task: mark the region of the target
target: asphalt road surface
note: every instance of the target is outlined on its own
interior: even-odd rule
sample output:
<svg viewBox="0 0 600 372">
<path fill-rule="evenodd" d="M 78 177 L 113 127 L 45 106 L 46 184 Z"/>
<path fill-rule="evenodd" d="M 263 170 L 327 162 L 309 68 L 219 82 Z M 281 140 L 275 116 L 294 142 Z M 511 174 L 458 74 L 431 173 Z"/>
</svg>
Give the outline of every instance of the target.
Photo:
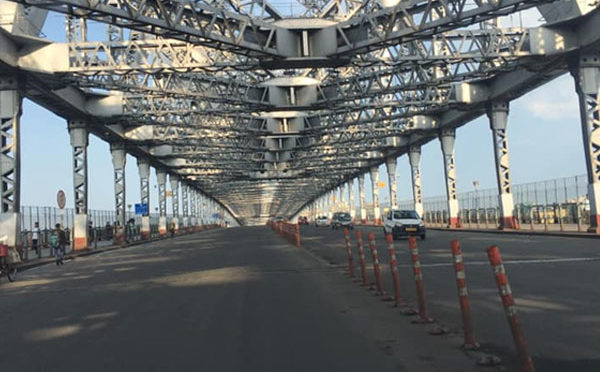
<svg viewBox="0 0 600 372">
<path fill-rule="evenodd" d="M 595 239 L 451 232 L 430 230 L 425 241 L 417 240 L 421 256 L 427 301 L 430 315 L 453 329 L 460 330 L 461 324 L 455 278 L 449 242 L 454 239 L 460 240 L 466 266 L 466 275 L 476 337 L 485 348 L 509 362 L 516 363 L 516 354 L 486 252 L 489 245 L 498 245 L 502 254 L 527 342 L 538 370 L 546 372 L 572 371 L 585 372 L 600 371 L 600 240 Z M 304 247 L 333 265 L 346 266 L 347 260 L 342 231 L 303 225 L 302 231 Z M 415 304 L 415 290 L 407 238 L 395 242 L 403 295 Z M 381 228 L 363 227 L 365 245 L 367 232 L 374 231 L 387 292 L 392 292 L 387 248 Z M 351 231 L 354 261 L 358 263 L 355 231 Z M 373 280 L 370 255 L 368 255 L 369 278 Z"/>
<path fill-rule="evenodd" d="M 483 369 L 475 365 L 479 354 L 460 351 L 460 337 L 454 335 L 438 337 L 428 335 L 426 325 L 412 325 L 410 320 L 344 275 L 343 269 L 327 264 L 307 249 L 298 249 L 265 227 L 214 230 L 70 260 L 63 266 L 47 265 L 21 273 L 16 283 L 0 282 L 0 370 L 13 372 L 40 371 L 261 371 L 481 371 L 507 371 L 507 366 Z M 531 310 L 572 311 L 585 300 L 579 297 L 572 303 L 537 296 Z M 597 326 L 593 308 L 585 308 L 585 312 L 573 312 L 571 325 L 584 321 L 590 331 Z M 324 235 L 339 236 L 328 231 L 312 229 L 315 244 Z M 488 290 L 490 312 L 496 315 L 493 292 Z M 586 304 L 597 296 L 597 292 L 586 293 Z M 591 343 L 579 355 L 590 355 Z M 478 318 L 478 330 L 485 328 Z M 450 299 L 445 306 L 452 308 L 453 303 Z M 571 271 L 572 279 L 580 271 Z M 448 291 L 453 290 L 448 279 Z M 547 333 L 557 333 L 549 327 Z"/>
</svg>

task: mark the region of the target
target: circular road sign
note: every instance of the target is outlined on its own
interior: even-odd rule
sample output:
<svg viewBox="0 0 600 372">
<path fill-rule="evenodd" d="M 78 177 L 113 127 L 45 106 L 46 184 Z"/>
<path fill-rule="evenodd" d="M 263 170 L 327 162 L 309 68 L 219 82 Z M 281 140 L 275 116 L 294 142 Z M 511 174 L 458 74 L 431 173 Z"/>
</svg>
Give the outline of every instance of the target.
<svg viewBox="0 0 600 372">
<path fill-rule="evenodd" d="M 58 206 L 60 209 L 64 209 L 66 202 L 66 198 L 65 194 L 63 190 L 59 190 L 57 194 L 57 202 Z"/>
</svg>

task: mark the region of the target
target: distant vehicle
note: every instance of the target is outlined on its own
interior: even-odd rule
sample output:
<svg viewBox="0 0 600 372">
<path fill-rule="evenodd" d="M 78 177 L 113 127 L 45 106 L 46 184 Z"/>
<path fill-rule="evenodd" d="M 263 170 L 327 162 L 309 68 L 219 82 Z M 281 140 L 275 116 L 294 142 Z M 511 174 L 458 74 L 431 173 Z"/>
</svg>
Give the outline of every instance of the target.
<svg viewBox="0 0 600 372">
<path fill-rule="evenodd" d="M 308 225 L 309 223 L 308 218 L 305 216 L 300 216 L 298 219 L 298 224 L 303 225 Z"/>
<path fill-rule="evenodd" d="M 352 219 L 349 213 L 341 212 L 336 212 L 333 216 L 331 224 L 331 229 L 346 228 L 353 229 L 353 224 Z"/>
<path fill-rule="evenodd" d="M 315 223 L 316 228 L 321 226 L 325 227 L 329 226 L 329 221 L 328 217 L 324 216 L 318 216 Z"/>
<path fill-rule="evenodd" d="M 284 222 L 285 220 L 285 218 L 280 216 L 279 216 L 275 218 L 275 222 Z"/>
<path fill-rule="evenodd" d="M 412 210 L 390 210 L 387 214 L 384 220 L 384 225 L 383 229 L 386 234 L 391 233 L 394 239 L 395 240 L 402 236 L 420 236 L 423 241 L 426 237 L 426 229 L 422 220 L 416 211 Z"/>
</svg>

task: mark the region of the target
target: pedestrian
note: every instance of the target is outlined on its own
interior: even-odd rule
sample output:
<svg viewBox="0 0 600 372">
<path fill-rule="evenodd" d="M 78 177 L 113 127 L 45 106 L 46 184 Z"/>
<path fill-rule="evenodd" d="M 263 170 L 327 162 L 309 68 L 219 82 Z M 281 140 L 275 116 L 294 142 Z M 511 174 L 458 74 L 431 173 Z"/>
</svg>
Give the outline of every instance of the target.
<svg viewBox="0 0 600 372">
<path fill-rule="evenodd" d="M 39 226 L 39 222 L 35 222 L 32 234 L 32 250 L 34 250 L 39 257 L 40 253 L 41 248 L 39 245 L 41 233 Z"/>
<path fill-rule="evenodd" d="M 67 238 L 65 232 L 61 227 L 60 223 L 55 224 L 55 233 L 54 231 L 55 238 L 54 245 L 56 261 L 56 265 L 64 265 L 64 258 L 67 241 Z"/>
<path fill-rule="evenodd" d="M 175 223 L 173 222 L 172 221 L 169 225 L 169 228 L 171 237 L 172 239 L 175 235 Z"/>
</svg>

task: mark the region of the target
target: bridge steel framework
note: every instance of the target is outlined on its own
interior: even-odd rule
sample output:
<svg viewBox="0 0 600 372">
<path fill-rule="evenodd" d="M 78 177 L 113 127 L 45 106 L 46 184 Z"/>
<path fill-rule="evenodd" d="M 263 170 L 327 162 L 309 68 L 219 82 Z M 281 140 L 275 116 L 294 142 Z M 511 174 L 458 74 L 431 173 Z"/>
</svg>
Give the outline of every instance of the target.
<svg viewBox="0 0 600 372">
<path fill-rule="evenodd" d="M 450 227 L 459 226 L 453 139 L 457 128 L 484 114 L 490 119 L 503 228 L 517 229 L 511 192 L 507 126 L 510 101 L 565 73 L 572 73 L 579 98 L 589 184 L 592 231 L 599 232 L 600 218 L 599 101 L 600 3 L 577 0 L 436 1 L 432 0 L 399 1 L 301 0 L 305 13 L 295 18 L 268 1 L 218 2 L 209 0 L 144 2 L 65 0 L 0 0 L 0 120 L 2 196 L 0 207 L 0 229 L 8 245 L 18 245 L 20 163 L 19 126 L 23 98 L 30 99 L 68 120 L 73 150 L 73 173 L 77 212 L 76 247 L 87 245 L 87 150 L 87 135 L 93 134 L 110 143 L 115 175 L 115 202 L 121 228 L 125 225 L 125 154 L 137 157 L 142 201 L 148 204 L 150 168 L 157 170 L 159 202 L 159 234 L 167 234 L 167 175 L 171 184 L 173 219 L 176 229 L 218 216 L 234 219 L 239 223 L 262 223 L 272 215 L 293 219 L 302 214 L 333 214 L 339 193 L 347 183 L 352 218 L 367 220 L 365 173 L 370 177 L 374 223 L 380 222 L 378 167 L 386 164 L 391 207 L 397 207 L 397 157 L 409 156 L 415 210 L 422 213 L 420 147 L 438 139 L 443 153 Z M 502 27 L 499 19 L 536 6 L 546 21 L 539 27 Z M 41 34 L 49 12 L 65 15 L 66 43 L 49 40 Z M 358 178 L 359 216 L 354 214 L 354 181 Z M 144 237 L 149 233 L 149 217 L 141 218 Z M 179 185 L 183 199 L 180 222 Z"/>
</svg>

